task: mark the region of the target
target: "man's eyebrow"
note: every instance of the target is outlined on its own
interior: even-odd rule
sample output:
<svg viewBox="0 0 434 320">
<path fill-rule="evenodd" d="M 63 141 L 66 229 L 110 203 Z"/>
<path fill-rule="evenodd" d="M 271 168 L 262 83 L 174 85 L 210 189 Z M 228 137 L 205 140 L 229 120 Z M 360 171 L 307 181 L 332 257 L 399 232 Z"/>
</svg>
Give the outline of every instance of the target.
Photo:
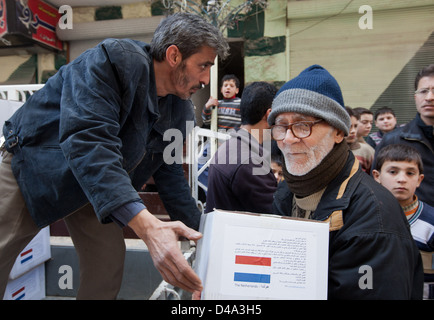
<svg viewBox="0 0 434 320">
<path fill-rule="evenodd" d="M 203 65 L 209 65 L 213 66 L 214 65 L 214 61 L 206 61 L 198 64 Z"/>
</svg>

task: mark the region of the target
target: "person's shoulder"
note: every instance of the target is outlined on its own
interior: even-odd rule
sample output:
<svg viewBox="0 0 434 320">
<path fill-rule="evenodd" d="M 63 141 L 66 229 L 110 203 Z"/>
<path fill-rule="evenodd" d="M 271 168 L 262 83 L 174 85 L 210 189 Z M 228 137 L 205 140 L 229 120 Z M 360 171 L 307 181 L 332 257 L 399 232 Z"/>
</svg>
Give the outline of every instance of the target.
<svg viewBox="0 0 434 320">
<path fill-rule="evenodd" d="M 128 54 L 136 54 L 145 57 L 149 59 L 150 57 L 149 51 L 150 47 L 147 43 L 140 41 L 126 38 L 122 39 L 108 38 L 104 40 L 98 45 L 110 52 L 114 53 L 123 51 Z"/>
<path fill-rule="evenodd" d="M 420 205 L 422 205 L 422 213 L 429 221 L 429 223 L 434 224 L 434 207 L 433 207 L 425 202 L 419 200 Z"/>
</svg>

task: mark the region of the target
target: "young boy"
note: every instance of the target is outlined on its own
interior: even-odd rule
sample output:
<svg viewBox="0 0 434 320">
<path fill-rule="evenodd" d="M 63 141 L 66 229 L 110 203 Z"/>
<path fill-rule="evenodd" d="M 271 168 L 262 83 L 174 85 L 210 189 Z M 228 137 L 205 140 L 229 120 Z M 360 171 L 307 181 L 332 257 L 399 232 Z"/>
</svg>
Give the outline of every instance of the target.
<svg viewBox="0 0 434 320">
<path fill-rule="evenodd" d="M 369 109 L 361 107 L 360 107 L 352 109 L 358 118 L 358 125 L 357 134 L 359 141 L 360 142 L 365 143 L 365 138 L 369 135 L 372 128 L 373 120 L 373 113 Z"/>
<path fill-rule="evenodd" d="M 433 262 L 434 240 L 434 208 L 419 200 L 415 194 L 416 189 L 424 178 L 422 161 L 420 155 L 417 150 L 407 145 L 393 144 L 381 149 L 378 153 L 376 165 L 372 173 L 375 180 L 391 191 L 400 204 L 407 218 L 411 228 L 411 232 L 416 243 L 421 253 L 424 269 L 424 299 L 434 299 L 434 277 Z"/>
<path fill-rule="evenodd" d="M 375 112 L 374 119 L 376 127 L 380 130 L 376 131 L 378 132 L 370 133 L 366 139 L 366 142 L 374 148 L 381 142 L 383 136 L 387 133 L 394 130 L 397 124 L 397 119 L 394 112 L 391 108 L 387 107 L 383 107 Z"/>
<path fill-rule="evenodd" d="M 218 100 L 211 96 L 203 108 L 202 114 L 203 126 L 209 128 L 211 125 L 212 107 L 217 107 L 217 130 L 224 130 L 224 132 L 230 129 L 234 129 L 239 127 L 241 123 L 241 114 L 240 107 L 241 99 L 236 95 L 239 93 L 240 81 L 234 74 L 228 74 L 222 77 L 221 83 L 222 83 L 220 92 L 223 96 L 223 100 Z M 211 158 L 210 151 L 210 146 L 207 141 L 202 155 L 199 159 L 198 170 L 202 168 L 203 164 Z M 208 183 L 208 169 L 207 167 L 197 179 L 206 187 Z M 203 194 L 199 197 L 203 200 Z M 206 191 L 203 191 L 205 195 L 206 197 Z M 198 192 L 202 194 L 202 190 Z"/>
<path fill-rule="evenodd" d="M 283 171 L 282 158 L 283 156 L 281 150 L 278 148 L 276 140 L 272 140 L 271 143 L 271 169 L 276 179 L 278 184 L 283 181 L 284 181 Z"/>
<path fill-rule="evenodd" d="M 349 107 L 346 107 L 346 111 L 350 116 L 351 120 L 351 124 L 348 136 L 345 138 L 348 145 L 350 149 L 353 153 L 355 157 L 359 160 L 361 167 L 364 172 L 370 173 L 372 163 L 374 157 L 374 153 L 371 147 L 365 143 L 360 141 L 358 135 L 358 130 L 359 120 L 360 116 L 354 110 Z"/>
<path fill-rule="evenodd" d="M 221 93 L 223 96 L 223 100 L 218 100 L 211 96 L 205 105 L 202 113 L 202 117 L 204 126 L 209 127 L 211 123 L 211 107 L 217 107 L 217 123 L 218 129 L 222 129 L 226 130 L 239 127 L 241 122 L 240 105 L 241 99 L 237 97 L 240 85 L 239 79 L 233 74 L 227 74 L 222 79 Z"/>
</svg>

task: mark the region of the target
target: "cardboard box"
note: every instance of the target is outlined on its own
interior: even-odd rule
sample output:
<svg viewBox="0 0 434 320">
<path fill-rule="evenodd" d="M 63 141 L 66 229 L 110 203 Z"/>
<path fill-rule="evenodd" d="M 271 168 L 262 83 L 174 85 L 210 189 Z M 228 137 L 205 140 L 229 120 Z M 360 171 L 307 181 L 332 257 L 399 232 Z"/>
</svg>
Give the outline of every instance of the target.
<svg viewBox="0 0 434 320">
<path fill-rule="evenodd" d="M 50 235 L 49 227 L 45 227 L 39 232 L 25 248 L 18 256 L 10 273 L 9 279 L 16 279 L 26 273 L 30 270 L 43 263 L 51 258 Z"/>
<path fill-rule="evenodd" d="M 328 262 L 329 223 L 310 220 L 289 218 L 271 215 L 263 215 L 216 210 L 210 213 L 202 215 L 200 229 L 203 234 L 202 239 L 198 241 L 195 265 L 195 270 L 201 279 L 204 287 L 202 294 L 202 299 L 297 299 L 310 300 L 327 298 Z"/>
<path fill-rule="evenodd" d="M 3 300 L 40 300 L 46 297 L 45 282 L 45 264 L 40 264 L 40 265 L 26 273 L 22 275 L 18 278 L 13 280 L 9 280 L 8 284 L 7 284 Z"/>
</svg>

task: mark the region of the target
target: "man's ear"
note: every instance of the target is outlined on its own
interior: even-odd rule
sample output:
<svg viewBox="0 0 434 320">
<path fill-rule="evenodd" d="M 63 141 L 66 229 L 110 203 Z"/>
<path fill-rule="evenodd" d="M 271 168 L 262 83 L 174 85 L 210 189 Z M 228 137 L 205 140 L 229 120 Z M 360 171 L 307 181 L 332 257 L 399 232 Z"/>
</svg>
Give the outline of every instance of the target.
<svg viewBox="0 0 434 320">
<path fill-rule="evenodd" d="M 181 62 L 182 58 L 181 54 L 178 47 L 175 45 L 170 45 L 166 50 L 166 61 L 173 67 L 177 65 Z"/>
<path fill-rule="evenodd" d="M 263 120 L 268 123 L 267 118 L 268 120 L 268 117 L 271 112 L 271 108 L 267 109 L 267 110 L 262 119 Z"/>
<path fill-rule="evenodd" d="M 341 143 L 344 139 L 345 137 L 345 133 L 341 130 L 337 129 L 335 133 L 334 140 L 335 138 L 335 143 L 337 144 Z"/>
</svg>

